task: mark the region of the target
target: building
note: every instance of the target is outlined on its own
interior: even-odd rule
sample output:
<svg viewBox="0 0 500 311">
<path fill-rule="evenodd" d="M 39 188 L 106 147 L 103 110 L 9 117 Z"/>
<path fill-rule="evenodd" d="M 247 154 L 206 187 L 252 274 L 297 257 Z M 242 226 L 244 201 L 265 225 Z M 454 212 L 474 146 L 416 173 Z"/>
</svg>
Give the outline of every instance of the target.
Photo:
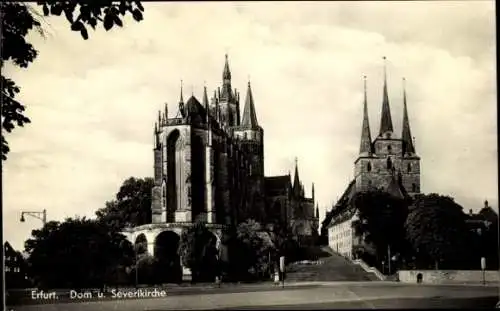
<svg viewBox="0 0 500 311">
<path fill-rule="evenodd" d="M 16 288 L 24 288 L 27 284 L 27 269 L 26 262 L 24 258 L 21 253 L 13 249 L 9 242 L 5 242 L 4 245 L 5 267 L 5 273 L 6 287 L 7 289 Z"/>
<path fill-rule="evenodd" d="M 468 215 L 467 213 L 466 222 L 470 230 L 475 232 L 479 235 L 483 234 L 486 231 L 494 224 L 498 222 L 498 215 L 494 209 L 489 205 L 488 201 L 485 201 L 482 209 L 477 213 L 473 213 L 472 209 L 470 209 Z"/>
<path fill-rule="evenodd" d="M 226 55 L 222 78 L 222 85 L 215 90 L 210 98 L 205 87 L 200 101 L 193 94 L 185 101 L 181 82 L 177 116 L 169 119 L 168 104 L 158 115 L 158 120 L 154 127 L 154 186 L 152 190 L 152 223 L 129 229 L 124 232 L 133 243 L 147 243 L 147 252 L 154 256 L 157 252 L 159 241 L 165 240 L 169 247 L 175 248 L 183 229 L 198 221 L 204 222 L 214 235 L 216 243 L 220 243 L 221 230 L 227 226 L 236 225 L 249 219 L 253 219 L 264 224 L 280 223 L 295 228 L 296 233 L 303 236 L 313 236 L 318 227 L 318 212 L 314 210 L 315 202 L 313 189 L 311 198 L 305 197 L 303 185 L 299 178 L 297 162 L 295 169 L 295 175 L 293 185 L 290 175 L 265 177 L 264 172 L 264 130 L 258 122 L 254 99 L 250 82 L 246 86 L 246 97 L 244 102 L 240 100 L 240 92 L 232 86 L 231 72 L 227 55 Z M 243 103 L 243 114 L 239 111 Z"/>
<path fill-rule="evenodd" d="M 354 178 L 338 201 L 327 214 L 322 224 L 322 234 L 327 235 L 328 244 L 331 248 L 348 257 L 352 256 L 354 246 L 359 244 L 363 241 L 354 231 L 352 224 L 357 218 L 357 212 L 350 203 L 355 193 L 377 189 L 381 189 L 399 197 L 413 196 L 420 193 L 420 157 L 417 155 L 410 127 L 405 89 L 403 84 L 403 119 L 401 136 L 395 135 L 391 116 L 385 67 L 384 68 L 384 77 L 380 129 L 378 135 L 372 140 L 371 131 L 369 123 L 366 89 L 366 76 L 364 80 L 364 91 L 363 114 L 359 154 L 354 163 Z"/>
</svg>

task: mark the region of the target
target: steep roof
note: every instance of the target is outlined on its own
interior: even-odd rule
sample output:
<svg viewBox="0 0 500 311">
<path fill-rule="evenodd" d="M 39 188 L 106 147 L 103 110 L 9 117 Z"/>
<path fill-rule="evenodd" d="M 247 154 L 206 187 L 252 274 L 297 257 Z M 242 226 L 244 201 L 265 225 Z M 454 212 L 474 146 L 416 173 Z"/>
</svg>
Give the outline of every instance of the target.
<svg viewBox="0 0 500 311">
<path fill-rule="evenodd" d="M 254 101 L 252 93 L 251 88 L 250 82 L 248 82 L 247 92 L 245 104 L 243 114 L 241 125 L 243 127 L 247 129 L 258 129 L 259 127 L 256 115 L 256 110 L 254 105 Z"/>
<path fill-rule="evenodd" d="M 191 96 L 188 100 L 185 107 L 187 113 L 191 116 L 199 115 L 200 116 L 204 119 L 206 115 L 206 113 L 205 109 L 197 99 L 193 96 Z"/>
<path fill-rule="evenodd" d="M 281 176 L 275 176 L 265 177 L 264 181 L 265 189 L 266 193 L 284 193 L 284 192 L 291 187 L 291 183 L 290 176 L 288 175 L 285 175 Z"/>
<path fill-rule="evenodd" d="M 381 137 L 384 133 L 389 132 L 393 132 L 393 126 L 391 114 L 388 94 L 387 85 L 387 80 L 386 67 L 385 63 L 386 57 L 384 57 L 384 78 L 383 93 L 382 110 L 381 115 L 380 130 L 379 134 Z"/>
</svg>

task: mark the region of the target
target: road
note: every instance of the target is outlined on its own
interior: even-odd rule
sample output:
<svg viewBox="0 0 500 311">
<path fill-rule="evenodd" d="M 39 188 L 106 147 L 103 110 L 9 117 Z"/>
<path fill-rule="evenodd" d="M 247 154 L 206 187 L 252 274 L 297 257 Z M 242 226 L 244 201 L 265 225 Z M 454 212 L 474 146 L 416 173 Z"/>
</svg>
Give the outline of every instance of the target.
<svg viewBox="0 0 500 311">
<path fill-rule="evenodd" d="M 106 300 L 87 302 L 27 305 L 13 307 L 14 311 L 49 310 L 87 311 L 94 310 L 146 310 L 150 311 L 171 310 L 204 310 L 211 309 L 226 310 L 234 308 L 251 310 L 256 309 L 326 309 L 343 308 L 341 309 L 360 308 L 370 309 L 379 308 L 456 308 L 462 309 L 477 308 L 493 308 L 498 300 L 498 286 L 428 285 L 423 285 L 380 282 L 343 282 L 339 283 L 297 284 L 293 286 L 288 286 L 284 289 L 278 288 L 255 288 L 243 291 L 239 290 L 217 289 L 187 293 L 173 292 L 166 297 L 162 298 Z"/>
</svg>

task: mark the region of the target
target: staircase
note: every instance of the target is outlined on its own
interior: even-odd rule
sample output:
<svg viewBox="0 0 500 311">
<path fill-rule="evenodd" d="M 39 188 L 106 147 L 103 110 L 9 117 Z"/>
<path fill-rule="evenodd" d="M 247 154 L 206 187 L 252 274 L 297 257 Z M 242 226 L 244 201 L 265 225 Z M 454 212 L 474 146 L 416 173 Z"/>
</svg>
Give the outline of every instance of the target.
<svg viewBox="0 0 500 311">
<path fill-rule="evenodd" d="M 379 279 L 372 273 L 366 272 L 363 268 L 347 259 L 333 252 L 327 247 L 320 247 L 318 246 L 316 251 L 322 253 L 316 261 L 306 262 L 308 261 L 292 263 L 287 266 L 286 271 L 286 280 L 290 282 L 333 281 L 378 281 Z"/>
</svg>

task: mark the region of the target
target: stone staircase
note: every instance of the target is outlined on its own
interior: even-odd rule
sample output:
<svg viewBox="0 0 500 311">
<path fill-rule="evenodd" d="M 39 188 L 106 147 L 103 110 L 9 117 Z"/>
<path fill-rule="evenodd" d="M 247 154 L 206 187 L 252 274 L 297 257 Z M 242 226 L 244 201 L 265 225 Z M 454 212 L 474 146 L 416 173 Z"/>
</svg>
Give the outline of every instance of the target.
<svg viewBox="0 0 500 311">
<path fill-rule="evenodd" d="M 306 282 L 317 281 L 321 282 L 332 281 L 380 281 L 373 273 L 366 272 L 363 268 L 347 259 L 333 252 L 327 247 L 318 247 L 318 251 L 322 254 L 314 261 L 307 261 L 292 263 L 287 266 L 286 271 L 286 281 L 291 282 Z"/>
</svg>

